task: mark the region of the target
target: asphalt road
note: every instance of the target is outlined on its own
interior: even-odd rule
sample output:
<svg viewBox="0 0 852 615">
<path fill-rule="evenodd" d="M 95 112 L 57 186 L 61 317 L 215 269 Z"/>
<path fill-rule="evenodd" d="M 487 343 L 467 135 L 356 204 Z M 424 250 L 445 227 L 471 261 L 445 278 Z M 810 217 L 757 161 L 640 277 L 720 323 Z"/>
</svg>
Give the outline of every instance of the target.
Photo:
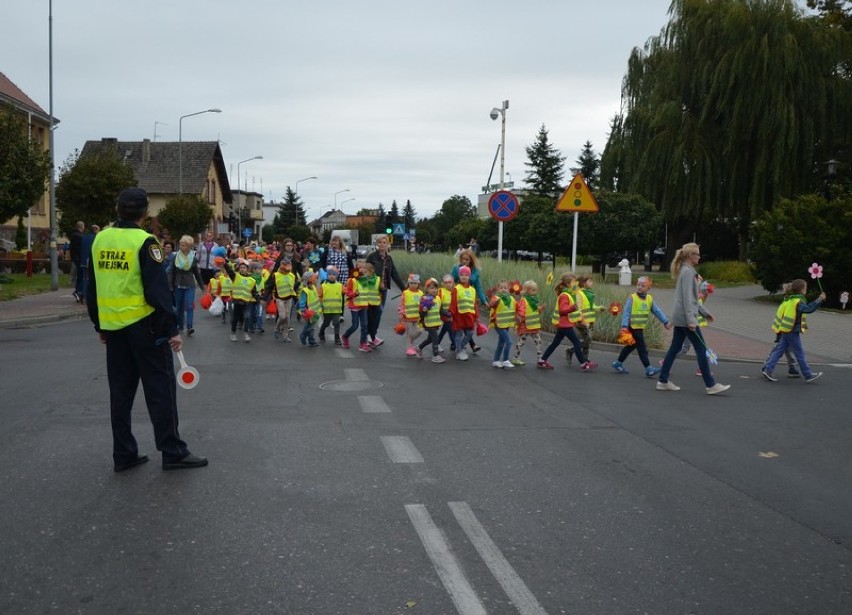
<svg viewBox="0 0 852 615">
<path fill-rule="evenodd" d="M 113 474 L 103 348 L 87 322 L 0 331 L 0 457 L 4 471 L 0 477 L 0 613 L 291 613 L 298 614 L 601 613 L 852 613 L 852 417 L 849 412 L 850 370 L 831 366 L 817 383 L 762 380 L 754 364 L 724 363 L 715 368 L 718 380 L 734 385 L 727 396 L 706 396 L 693 360 L 677 364 L 672 378 L 683 390 L 658 393 L 630 357 L 631 375 L 568 370 L 558 352 L 552 373 L 528 366 L 505 372 L 489 366 L 495 336 L 485 338 L 483 356 L 442 365 L 403 357 L 402 339 L 388 332 L 386 345 L 369 355 L 327 346 L 311 350 L 257 336 L 251 344 L 229 342 L 227 328 L 200 312 L 196 336 L 185 343 L 185 357 L 202 375 L 198 389 L 179 392 L 182 434 L 193 452 L 210 457 L 207 469 L 162 473 L 140 392 L 134 428 L 141 448 L 153 461 L 121 475 Z M 592 350 L 594 358 L 607 366 L 614 356 Z"/>
</svg>

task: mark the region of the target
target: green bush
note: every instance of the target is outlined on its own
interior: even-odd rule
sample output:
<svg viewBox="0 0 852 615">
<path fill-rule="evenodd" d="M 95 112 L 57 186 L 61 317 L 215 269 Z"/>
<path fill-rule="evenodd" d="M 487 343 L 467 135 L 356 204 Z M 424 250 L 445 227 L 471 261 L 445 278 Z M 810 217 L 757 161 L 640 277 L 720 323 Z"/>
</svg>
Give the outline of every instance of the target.
<svg viewBox="0 0 852 615">
<path fill-rule="evenodd" d="M 483 256 L 480 260 L 480 276 L 483 288 L 486 292 L 502 279 L 517 280 L 523 283 L 528 280 L 533 280 L 538 284 L 540 300 L 545 306 L 543 321 L 544 329 L 553 333 L 554 329 L 550 323 L 553 309 L 556 302 L 554 287 L 562 273 L 571 269 L 567 267 L 558 267 L 554 270 L 549 266 L 538 267 L 535 262 L 521 261 L 505 261 L 498 263 L 496 259 Z M 403 280 L 409 273 L 419 273 L 423 282 L 432 276 L 440 282 L 443 276 L 451 272 L 456 259 L 447 254 L 408 254 L 396 250 L 392 254 L 397 268 Z M 593 341 L 616 343 L 621 326 L 621 315 L 614 317 L 607 312 L 598 314 L 592 333 Z M 598 280 L 593 287 L 596 297 L 596 304 L 608 308 L 611 302 L 616 301 L 623 306 L 630 293 L 634 292 L 634 288 L 602 283 Z M 645 333 L 646 344 L 650 347 L 656 348 L 663 347 L 663 329 L 659 322 L 653 319 Z M 546 278 L 553 271 L 553 280 L 549 285 Z M 393 293 L 390 297 L 395 297 L 398 293 Z"/>
<path fill-rule="evenodd" d="M 753 269 L 748 263 L 741 261 L 713 261 L 711 262 L 701 263 L 697 269 L 698 273 L 705 279 L 714 283 L 721 282 L 737 284 L 751 284 L 756 281 Z"/>
</svg>

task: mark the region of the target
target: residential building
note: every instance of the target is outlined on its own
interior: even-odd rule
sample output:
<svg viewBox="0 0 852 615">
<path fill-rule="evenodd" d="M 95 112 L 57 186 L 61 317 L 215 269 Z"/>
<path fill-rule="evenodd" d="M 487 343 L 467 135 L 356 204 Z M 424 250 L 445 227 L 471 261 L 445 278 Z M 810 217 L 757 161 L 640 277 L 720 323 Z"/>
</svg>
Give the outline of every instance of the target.
<svg viewBox="0 0 852 615">
<path fill-rule="evenodd" d="M 164 208 L 167 201 L 180 194 L 181 183 L 184 194 L 196 194 L 204 197 L 213 210 L 213 215 L 206 230 L 212 230 L 218 239 L 228 235 L 228 219 L 233 198 L 220 146 L 217 141 L 152 142 L 149 138 L 139 141 L 119 141 L 114 138 L 104 138 L 99 141 L 87 141 L 81 152 L 81 157 L 104 151 L 113 152 L 133 169 L 138 185 L 148 193 L 150 205 L 149 213 L 153 218 Z"/>
<path fill-rule="evenodd" d="M 30 139 L 38 143 L 43 151 L 49 151 L 50 139 L 50 116 L 35 102 L 4 74 L 0 71 L 0 105 L 9 105 L 26 117 Z M 46 182 L 44 195 L 30 208 L 28 223 L 33 241 L 48 242 L 50 233 L 50 214 L 49 187 Z M 0 220 L 0 238 L 13 241 L 17 228 L 17 217 L 9 220 Z M 59 124 L 58 120 L 54 117 L 54 125 Z"/>
</svg>

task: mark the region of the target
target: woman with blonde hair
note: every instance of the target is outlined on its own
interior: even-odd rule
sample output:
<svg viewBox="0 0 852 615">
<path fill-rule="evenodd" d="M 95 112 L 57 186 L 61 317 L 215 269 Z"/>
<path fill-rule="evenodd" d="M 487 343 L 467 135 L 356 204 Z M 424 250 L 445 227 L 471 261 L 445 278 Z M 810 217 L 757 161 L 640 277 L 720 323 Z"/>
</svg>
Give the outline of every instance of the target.
<svg viewBox="0 0 852 615">
<path fill-rule="evenodd" d="M 194 333 L 193 322 L 195 289 L 196 283 L 203 293 L 205 287 L 199 271 L 198 262 L 193 251 L 194 239 L 188 235 L 183 235 L 179 241 L 179 248 L 175 253 L 171 274 L 171 285 L 173 289 L 177 316 L 177 324 L 179 331 L 183 332 L 184 322 L 186 320 L 187 334 L 191 337 Z"/>
<path fill-rule="evenodd" d="M 478 302 L 483 306 L 488 307 L 488 300 L 482 287 L 480 277 L 480 268 L 478 259 L 471 249 L 462 249 L 459 253 L 458 258 L 459 262 L 455 264 L 452 270 L 452 275 L 456 284 L 460 283 L 459 274 L 460 267 L 466 267 L 470 268 L 469 284 L 474 288 Z M 481 349 L 471 337 L 470 344 L 471 350 L 475 353 Z M 453 345 L 450 350 L 456 350 Z"/>
<path fill-rule="evenodd" d="M 674 302 L 670 317 L 673 328 L 672 341 L 662 364 L 662 368 L 656 388 L 661 391 L 676 391 L 681 389 L 669 380 L 670 370 L 685 339 L 689 339 L 695 349 L 700 371 L 705 384 L 707 394 L 714 395 L 728 390 L 731 386 L 717 383 L 711 373 L 706 354 L 706 347 L 698 330 L 698 317 L 700 313 L 708 322 L 713 322 L 714 318 L 699 301 L 699 283 L 696 268 L 700 258 L 700 247 L 695 243 L 686 243 L 677 251 L 671 265 L 672 277 L 677 280 L 674 296 Z"/>
</svg>

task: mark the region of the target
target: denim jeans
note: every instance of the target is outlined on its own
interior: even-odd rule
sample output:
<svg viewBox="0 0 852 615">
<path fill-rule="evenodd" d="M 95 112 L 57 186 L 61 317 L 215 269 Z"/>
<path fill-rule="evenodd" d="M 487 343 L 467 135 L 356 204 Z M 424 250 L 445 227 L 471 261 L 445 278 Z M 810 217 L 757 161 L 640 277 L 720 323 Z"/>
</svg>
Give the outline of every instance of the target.
<svg viewBox="0 0 852 615">
<path fill-rule="evenodd" d="M 572 326 L 564 328 L 558 328 L 553 340 L 544 353 L 541 360 L 545 362 L 561 343 L 563 339 L 567 338 L 573 344 L 575 355 L 582 366 L 588 360 L 583 353 L 581 343 Z"/>
<path fill-rule="evenodd" d="M 504 328 L 497 328 L 496 331 L 498 335 L 498 343 L 494 354 L 493 361 L 507 361 L 511 346 L 511 342 L 508 329 Z"/>
<path fill-rule="evenodd" d="M 687 327 L 674 326 L 673 329 L 673 334 L 671 343 L 663 362 L 662 369 L 659 378 L 659 382 L 664 383 L 668 382 L 669 377 L 672 366 L 683 346 L 684 340 L 689 339 L 696 351 L 696 357 L 702 377 L 707 388 L 714 386 L 715 380 L 711 373 L 706 353 L 707 348 L 698 329 L 691 330 Z"/>
<path fill-rule="evenodd" d="M 366 308 L 358 310 L 351 310 L 352 320 L 352 324 L 343 334 L 344 337 L 349 338 L 360 326 L 360 343 L 363 344 L 367 342 L 368 331 L 367 310 Z"/>
<path fill-rule="evenodd" d="M 184 322 L 186 322 L 186 329 L 193 328 L 194 303 L 195 287 L 188 288 L 174 288 L 174 294 L 178 328 L 182 330 L 184 327 Z"/>
<path fill-rule="evenodd" d="M 778 362 L 788 349 L 792 352 L 798 362 L 800 371 L 805 378 L 809 378 L 814 374 L 806 360 L 799 332 L 791 332 L 789 333 L 783 333 L 779 342 L 775 345 L 768 358 L 764 367 L 764 370 L 771 374 Z"/>
</svg>

